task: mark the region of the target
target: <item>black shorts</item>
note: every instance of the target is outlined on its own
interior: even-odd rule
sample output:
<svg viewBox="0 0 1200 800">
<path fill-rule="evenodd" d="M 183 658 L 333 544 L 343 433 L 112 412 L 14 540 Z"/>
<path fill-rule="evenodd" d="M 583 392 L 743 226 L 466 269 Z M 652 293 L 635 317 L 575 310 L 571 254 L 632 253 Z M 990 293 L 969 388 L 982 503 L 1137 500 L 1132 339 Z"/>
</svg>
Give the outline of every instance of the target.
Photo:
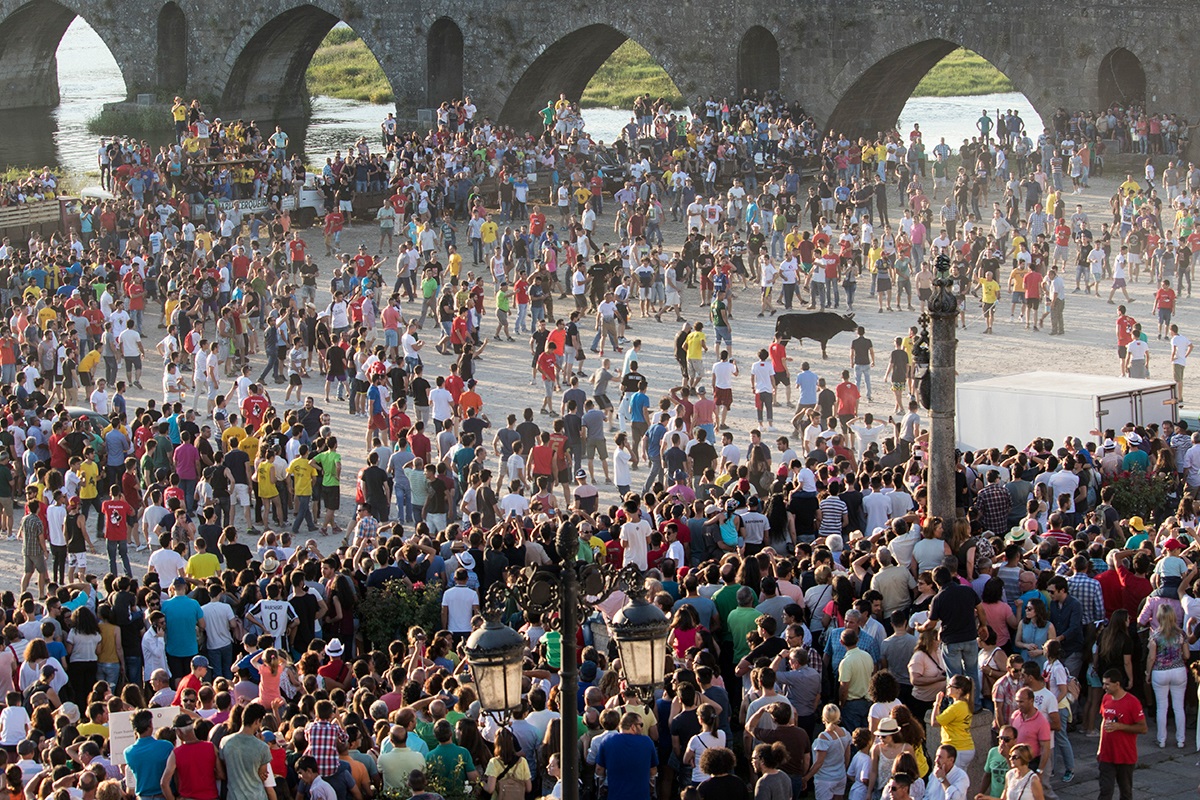
<svg viewBox="0 0 1200 800">
<path fill-rule="evenodd" d="M 775 372 L 773 376 L 773 381 L 775 386 L 782 385 L 787 386 L 790 382 L 789 374 L 786 370 L 779 372 Z"/>
<path fill-rule="evenodd" d="M 302 380 L 300 374 L 290 374 L 289 377 L 289 386 L 302 386 Z"/>
<path fill-rule="evenodd" d="M 329 510 L 336 511 L 340 509 L 340 486 L 323 486 L 321 488 L 321 500 L 324 507 Z"/>
<path fill-rule="evenodd" d="M 594 395 L 593 399 L 597 408 L 601 410 L 608 410 L 613 408 L 613 404 L 606 394 L 601 394 L 599 395 Z"/>
<path fill-rule="evenodd" d="M 569 468 L 561 470 L 557 473 L 555 479 L 560 484 L 569 486 L 572 482 L 571 470 Z"/>
<path fill-rule="evenodd" d="M 1026 298 L 1025 303 L 1027 308 L 1038 309 L 1040 304 L 1040 298 Z"/>
</svg>

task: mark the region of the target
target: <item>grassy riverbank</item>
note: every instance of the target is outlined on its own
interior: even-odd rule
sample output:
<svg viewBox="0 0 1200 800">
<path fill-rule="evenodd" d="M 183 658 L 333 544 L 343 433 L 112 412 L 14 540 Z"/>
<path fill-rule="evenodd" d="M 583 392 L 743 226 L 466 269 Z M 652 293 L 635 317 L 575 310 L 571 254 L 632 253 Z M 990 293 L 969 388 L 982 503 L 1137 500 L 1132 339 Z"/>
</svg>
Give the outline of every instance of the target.
<svg viewBox="0 0 1200 800">
<path fill-rule="evenodd" d="M 635 98 L 648 93 L 654 100 L 661 97 L 667 100 L 677 109 L 685 105 L 680 92 L 668 75 L 641 46 L 631 40 L 626 40 L 609 58 L 595 74 L 585 89 L 581 99 L 584 108 L 601 107 L 632 108 Z"/>
<path fill-rule="evenodd" d="M 1012 82 L 993 65 L 975 52 L 961 48 L 952 52 L 930 70 L 917 86 L 913 96 L 921 97 L 930 96 L 937 97 L 968 96 L 1015 91 Z"/>
<path fill-rule="evenodd" d="M 378 62 L 356 32 L 347 27 L 336 27 L 329 32 L 318 48 L 306 72 L 307 87 L 310 94 L 381 104 L 392 103 L 394 99 L 393 92 Z"/>
</svg>

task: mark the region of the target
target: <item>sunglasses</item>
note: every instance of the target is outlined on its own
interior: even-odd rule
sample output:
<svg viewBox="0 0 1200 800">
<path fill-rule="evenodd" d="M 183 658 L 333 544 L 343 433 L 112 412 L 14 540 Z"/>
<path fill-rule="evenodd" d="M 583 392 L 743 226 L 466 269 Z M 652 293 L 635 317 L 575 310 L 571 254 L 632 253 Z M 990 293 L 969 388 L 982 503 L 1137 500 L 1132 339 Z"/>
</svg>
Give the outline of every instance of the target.
<svg viewBox="0 0 1200 800">
<path fill-rule="evenodd" d="M 1005 742 L 1009 742 L 1013 741 L 1014 737 L 1008 736 L 1001 736 L 999 741 Z"/>
</svg>

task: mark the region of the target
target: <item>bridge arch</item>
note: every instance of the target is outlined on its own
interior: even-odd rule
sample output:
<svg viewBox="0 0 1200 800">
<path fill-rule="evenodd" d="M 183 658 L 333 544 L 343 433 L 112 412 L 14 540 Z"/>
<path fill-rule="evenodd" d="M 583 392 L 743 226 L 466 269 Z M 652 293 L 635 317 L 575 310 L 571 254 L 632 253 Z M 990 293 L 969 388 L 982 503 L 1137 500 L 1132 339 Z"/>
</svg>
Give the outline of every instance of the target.
<svg viewBox="0 0 1200 800">
<path fill-rule="evenodd" d="M 1114 104 L 1125 105 L 1146 100 L 1146 75 L 1140 59 L 1129 50 L 1123 47 L 1117 47 L 1106 54 L 1100 62 L 1098 88 L 1098 109 L 1106 109 Z"/>
<path fill-rule="evenodd" d="M 0 108 L 51 107 L 58 105 L 60 98 L 58 75 L 57 51 L 67 29 L 80 13 L 54 0 L 30 0 L 0 20 Z M 113 53 L 118 52 L 105 40 L 105 46 Z M 98 30 L 99 34 L 104 41 L 104 34 Z"/>
<path fill-rule="evenodd" d="M 1006 49 L 967 37 L 968 41 L 962 41 L 956 36 L 952 38 L 930 38 L 881 54 L 874 54 L 868 65 L 849 86 L 840 92 L 834 109 L 827 119 L 826 128 L 853 136 L 872 136 L 893 127 L 917 85 L 928 72 L 954 50 L 965 46 L 979 54 L 1007 76 L 1013 84 L 1014 91 L 1024 93 L 1036 110 L 1047 120 L 1048 97 L 1027 93 L 1034 83 L 1020 63 L 1014 61 Z"/>
<path fill-rule="evenodd" d="M 737 56 L 737 88 L 739 96 L 747 90 L 762 92 L 778 90 L 780 86 L 780 55 L 778 42 L 775 36 L 764 27 L 756 25 L 748 29 L 740 41 Z"/>
<path fill-rule="evenodd" d="M 522 72 L 504 103 L 498 120 L 521 130 L 534 127 L 538 110 L 544 107 L 547 100 L 557 100 L 561 93 L 574 102 L 579 100 L 592 77 L 616 50 L 631 36 L 608 24 L 595 22 L 568 33 L 540 51 Z M 679 88 L 685 86 L 672 73 L 673 65 L 664 61 L 656 53 L 650 52 Z"/>
<path fill-rule="evenodd" d="M 188 50 L 187 43 L 188 33 L 186 16 L 176 1 L 170 0 L 163 5 L 158 14 L 157 27 L 156 78 L 158 88 L 170 91 L 183 91 L 187 83 L 188 71 L 187 54 Z"/>
<path fill-rule="evenodd" d="M 236 55 L 221 92 L 221 111 L 229 115 L 286 117 L 305 117 L 309 110 L 309 97 L 305 74 L 316 50 L 326 36 L 341 20 L 336 14 L 311 4 L 302 4 L 279 13 L 257 29 L 249 38 L 236 40 L 230 50 Z M 371 43 L 364 37 L 369 49 Z"/>
<path fill-rule="evenodd" d="M 462 98 L 464 94 L 464 39 L 462 30 L 455 21 L 447 17 L 441 17 L 435 21 L 429 30 L 426 41 L 427 61 L 426 100 L 429 107 L 437 107 L 443 102 Z"/>
</svg>

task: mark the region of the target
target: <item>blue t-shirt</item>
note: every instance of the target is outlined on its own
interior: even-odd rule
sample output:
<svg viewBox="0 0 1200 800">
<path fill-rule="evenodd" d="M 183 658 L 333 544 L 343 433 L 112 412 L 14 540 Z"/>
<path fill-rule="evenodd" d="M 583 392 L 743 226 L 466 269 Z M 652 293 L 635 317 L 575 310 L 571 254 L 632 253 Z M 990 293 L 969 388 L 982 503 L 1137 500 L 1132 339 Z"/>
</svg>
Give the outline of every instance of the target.
<svg viewBox="0 0 1200 800">
<path fill-rule="evenodd" d="M 799 390 L 799 394 L 798 405 L 817 405 L 817 397 L 819 377 L 813 372 L 809 370 L 805 370 L 798 373 L 795 380 L 796 385 Z"/>
<path fill-rule="evenodd" d="M 630 419 L 634 422 L 647 422 L 645 412 L 649 405 L 649 396 L 642 392 L 636 392 L 630 399 Z"/>
<path fill-rule="evenodd" d="M 127 764 L 134 774 L 136 795 L 140 798 L 162 797 L 160 783 L 168 759 L 175 747 L 168 741 L 149 737 L 139 738 L 134 744 L 125 748 L 124 755 Z"/>
<path fill-rule="evenodd" d="M 646 437 L 647 445 L 646 449 L 650 458 L 658 458 L 661 454 L 661 447 L 662 441 L 667 432 L 667 428 L 660 423 L 656 423 L 647 430 Z"/>
<path fill-rule="evenodd" d="M 186 596 L 176 596 L 163 602 L 161 609 L 166 618 L 165 649 L 167 655 L 177 657 L 190 657 L 198 654 L 198 645 L 195 629 L 198 622 L 204 618 L 200 603 Z"/>
<path fill-rule="evenodd" d="M 383 414 L 382 394 L 379 386 L 375 385 L 371 385 L 368 389 L 366 395 L 371 405 L 370 413 L 375 414 Z"/>
<path fill-rule="evenodd" d="M 658 752 L 654 741 L 645 735 L 626 733 L 617 733 L 606 738 L 601 745 L 597 758 L 597 765 L 605 768 L 610 796 L 624 800 L 650 800 L 650 769 L 658 766 Z"/>
</svg>

